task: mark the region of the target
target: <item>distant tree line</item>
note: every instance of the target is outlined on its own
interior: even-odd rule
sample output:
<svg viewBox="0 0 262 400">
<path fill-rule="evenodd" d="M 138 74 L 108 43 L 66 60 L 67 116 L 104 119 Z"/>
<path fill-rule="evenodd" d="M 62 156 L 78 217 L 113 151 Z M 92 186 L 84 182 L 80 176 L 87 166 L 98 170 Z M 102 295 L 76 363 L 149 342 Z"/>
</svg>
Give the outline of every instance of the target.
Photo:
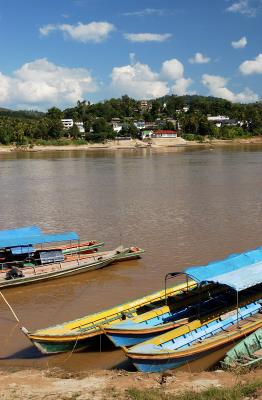
<svg viewBox="0 0 262 400">
<path fill-rule="evenodd" d="M 44 143 L 48 141 L 67 141 L 71 140 L 101 142 L 115 138 L 116 134 L 110 123 L 113 118 L 118 118 L 123 126 L 122 131 L 116 136 L 130 136 L 134 138 L 139 137 L 139 132 L 134 124 L 134 120 L 144 120 L 148 122 L 157 123 L 161 129 L 170 129 L 175 127 L 168 119 L 176 120 L 182 136 L 188 139 L 202 139 L 206 136 L 216 138 L 231 138 L 249 136 L 262 135 L 262 102 L 246 104 L 232 103 L 226 100 L 218 98 L 193 95 L 194 96 L 167 96 L 147 102 L 151 106 L 142 110 L 139 102 L 125 95 L 117 99 L 113 98 L 100 103 L 92 104 L 88 101 L 78 101 L 75 107 L 62 110 L 56 107 L 50 108 L 46 113 L 34 111 L 14 111 L 0 108 L 0 144 L 16 143 L 18 145 L 26 145 L 30 143 Z M 242 123 L 235 126 L 226 126 L 218 128 L 207 119 L 207 115 L 225 115 Z M 61 122 L 61 118 L 71 118 L 75 121 L 83 121 L 85 130 L 85 134 L 80 133 L 76 125 L 65 131 Z M 183 112 L 184 106 L 188 106 L 188 112 Z"/>
</svg>

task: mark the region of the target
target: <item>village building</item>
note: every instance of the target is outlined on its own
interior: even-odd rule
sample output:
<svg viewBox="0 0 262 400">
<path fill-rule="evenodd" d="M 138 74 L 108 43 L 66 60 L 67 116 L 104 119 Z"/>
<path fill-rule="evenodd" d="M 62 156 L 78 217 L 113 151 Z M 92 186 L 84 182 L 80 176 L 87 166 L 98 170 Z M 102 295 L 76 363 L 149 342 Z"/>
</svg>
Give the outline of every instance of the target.
<svg viewBox="0 0 262 400">
<path fill-rule="evenodd" d="M 173 130 L 154 130 L 153 133 L 152 138 L 177 138 L 177 131 Z"/>
<path fill-rule="evenodd" d="M 143 111 L 150 111 L 152 109 L 152 105 L 151 102 L 150 102 L 146 100 L 141 100 L 139 103 L 140 110 Z"/>
<path fill-rule="evenodd" d="M 68 130 L 72 128 L 75 124 L 77 126 L 80 133 L 85 133 L 84 124 L 83 122 L 74 122 L 73 119 L 61 119 L 62 125 L 63 123 L 63 128 L 64 130 Z"/>
<path fill-rule="evenodd" d="M 231 119 L 227 116 L 223 116 L 217 115 L 219 116 L 207 116 L 207 120 L 213 123 L 219 128 L 220 128 L 223 126 L 242 126 L 243 124 L 243 122 L 239 121 L 236 119 Z"/>
<path fill-rule="evenodd" d="M 61 119 L 61 121 L 63 125 L 64 130 L 67 130 L 73 127 L 74 121 L 73 123 L 73 119 Z"/>
<path fill-rule="evenodd" d="M 163 138 L 178 138 L 177 131 L 173 130 L 159 130 L 145 129 L 141 131 L 141 137 L 142 141 L 144 139 Z"/>
<path fill-rule="evenodd" d="M 114 132 L 119 133 L 122 129 L 123 126 L 121 122 L 120 118 L 112 118 L 111 121 L 112 128 Z"/>
</svg>

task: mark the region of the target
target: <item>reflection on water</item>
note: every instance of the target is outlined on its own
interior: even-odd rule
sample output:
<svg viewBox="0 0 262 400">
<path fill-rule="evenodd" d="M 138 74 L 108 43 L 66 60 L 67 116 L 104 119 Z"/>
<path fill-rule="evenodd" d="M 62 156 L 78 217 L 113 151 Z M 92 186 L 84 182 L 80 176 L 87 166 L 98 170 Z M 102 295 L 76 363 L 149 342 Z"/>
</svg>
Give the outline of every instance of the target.
<svg viewBox="0 0 262 400">
<path fill-rule="evenodd" d="M 60 280 L 5 291 L 5 295 L 14 307 L 24 325 L 33 329 L 75 318 L 145 294 L 163 287 L 163 279 L 166 272 L 182 270 L 187 266 L 201 264 L 240 251 L 261 245 L 262 146 L 236 146 L 216 149 L 197 148 L 193 149 L 171 148 L 155 151 L 151 149 L 125 150 L 116 152 L 103 150 L 94 152 L 76 151 L 45 153 L 14 153 L 0 156 L 1 208 L 1 229 L 36 223 L 46 230 L 76 230 L 83 238 L 104 240 L 107 248 L 115 247 L 121 243 L 128 246 L 134 244 L 147 249 L 143 259 L 114 265 L 102 270 Z M 21 334 L 5 305 L 1 301 L 0 308 L 1 367 L 13 365 L 37 366 L 56 365 L 71 368 L 83 368 L 109 367 L 125 361 L 121 351 L 105 346 L 106 352 L 100 353 L 93 350 L 76 354 L 37 358 L 38 354 Z"/>
</svg>

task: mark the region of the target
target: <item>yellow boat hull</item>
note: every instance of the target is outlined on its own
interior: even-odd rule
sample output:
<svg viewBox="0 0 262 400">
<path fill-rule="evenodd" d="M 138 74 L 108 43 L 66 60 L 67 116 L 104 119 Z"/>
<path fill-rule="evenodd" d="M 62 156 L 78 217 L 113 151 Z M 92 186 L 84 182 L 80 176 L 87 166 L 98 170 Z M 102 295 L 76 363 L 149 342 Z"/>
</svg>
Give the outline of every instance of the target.
<svg viewBox="0 0 262 400">
<path fill-rule="evenodd" d="M 22 330 L 33 344 L 44 354 L 58 353 L 68 351 L 70 351 L 89 346 L 92 342 L 92 338 L 103 334 L 103 325 L 109 325 L 120 321 L 126 318 L 135 316 L 139 314 L 139 310 L 147 306 L 159 307 L 164 304 L 166 295 L 169 297 L 183 294 L 188 289 L 193 289 L 197 284 L 193 281 L 189 281 L 188 284 L 184 283 L 168 289 L 159 291 L 154 293 L 118 306 L 71 321 L 32 332 L 29 332 L 26 328 L 22 328 Z"/>
</svg>

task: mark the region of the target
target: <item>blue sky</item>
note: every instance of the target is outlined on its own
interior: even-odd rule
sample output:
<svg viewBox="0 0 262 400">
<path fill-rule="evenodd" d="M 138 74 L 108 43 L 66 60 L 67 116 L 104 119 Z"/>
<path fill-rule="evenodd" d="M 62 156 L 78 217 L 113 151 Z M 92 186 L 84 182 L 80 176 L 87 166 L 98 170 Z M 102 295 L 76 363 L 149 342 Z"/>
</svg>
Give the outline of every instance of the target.
<svg viewBox="0 0 262 400">
<path fill-rule="evenodd" d="M 236 102 L 249 102 L 261 100 L 262 86 L 262 0 L 51 0 L 0 0 L 0 31 L 2 40 L 0 42 L 0 107 L 36 109 L 44 110 L 54 105 L 62 108 L 76 104 L 77 100 L 85 99 L 94 102 L 126 94 L 137 99 L 148 99 L 170 94 L 182 95 L 188 93 L 217 96 Z"/>
</svg>

